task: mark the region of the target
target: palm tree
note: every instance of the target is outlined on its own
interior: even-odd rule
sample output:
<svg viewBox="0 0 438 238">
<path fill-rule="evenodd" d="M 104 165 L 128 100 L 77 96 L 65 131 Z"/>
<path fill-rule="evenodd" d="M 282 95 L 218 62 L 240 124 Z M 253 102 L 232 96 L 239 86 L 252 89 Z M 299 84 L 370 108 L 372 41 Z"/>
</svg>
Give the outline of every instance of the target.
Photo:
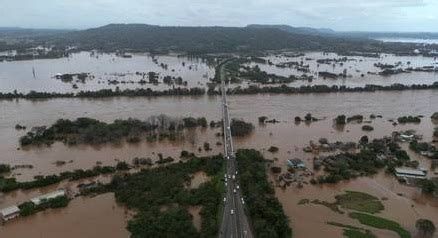
<svg viewBox="0 0 438 238">
<path fill-rule="evenodd" d="M 416 227 L 419 233 L 420 237 L 432 237 L 436 230 L 436 228 L 432 221 L 425 219 L 418 219 L 416 222 Z"/>
</svg>

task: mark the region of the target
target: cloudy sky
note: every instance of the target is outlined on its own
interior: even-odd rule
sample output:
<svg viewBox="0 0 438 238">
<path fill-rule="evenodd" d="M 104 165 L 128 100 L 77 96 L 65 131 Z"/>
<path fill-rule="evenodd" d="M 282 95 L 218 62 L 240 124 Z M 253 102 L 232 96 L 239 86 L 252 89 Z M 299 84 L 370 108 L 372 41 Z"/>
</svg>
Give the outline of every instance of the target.
<svg viewBox="0 0 438 238">
<path fill-rule="evenodd" d="M 214 25 L 229 26 L 244 26 L 251 23 L 266 24 L 286 24 L 294 26 L 324 27 L 342 31 L 356 30 L 361 31 L 433 31 L 438 32 L 438 0 L 277 0 L 0 0 L 0 26 L 11 26 L 41 28 L 73 28 L 80 29 L 100 26 L 111 23 L 144 23 L 162 25 L 197 26 L 210 26 Z"/>
</svg>

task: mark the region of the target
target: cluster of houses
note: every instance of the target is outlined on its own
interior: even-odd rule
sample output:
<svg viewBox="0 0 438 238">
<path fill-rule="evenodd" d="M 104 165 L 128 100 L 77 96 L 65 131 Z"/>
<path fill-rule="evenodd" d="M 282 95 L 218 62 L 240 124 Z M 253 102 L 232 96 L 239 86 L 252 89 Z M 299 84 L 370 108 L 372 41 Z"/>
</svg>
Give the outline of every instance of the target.
<svg viewBox="0 0 438 238">
<path fill-rule="evenodd" d="M 31 199 L 30 201 L 37 206 L 41 204 L 45 201 L 55 198 L 63 196 L 66 196 L 66 193 L 64 189 L 60 189 L 53 192 L 41 195 L 37 197 Z M 19 206 L 15 205 L 0 210 L 0 220 L 3 222 L 16 218 L 20 215 L 20 211 Z"/>
</svg>

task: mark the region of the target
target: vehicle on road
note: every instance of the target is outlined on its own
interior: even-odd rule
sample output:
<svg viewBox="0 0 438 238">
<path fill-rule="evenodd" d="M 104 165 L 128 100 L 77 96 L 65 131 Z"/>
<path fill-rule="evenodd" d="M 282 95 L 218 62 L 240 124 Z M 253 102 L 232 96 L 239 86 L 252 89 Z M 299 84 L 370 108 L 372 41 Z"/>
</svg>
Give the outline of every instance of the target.
<svg viewBox="0 0 438 238">
<path fill-rule="evenodd" d="M 231 209 L 231 215 L 234 215 L 234 209 Z"/>
</svg>

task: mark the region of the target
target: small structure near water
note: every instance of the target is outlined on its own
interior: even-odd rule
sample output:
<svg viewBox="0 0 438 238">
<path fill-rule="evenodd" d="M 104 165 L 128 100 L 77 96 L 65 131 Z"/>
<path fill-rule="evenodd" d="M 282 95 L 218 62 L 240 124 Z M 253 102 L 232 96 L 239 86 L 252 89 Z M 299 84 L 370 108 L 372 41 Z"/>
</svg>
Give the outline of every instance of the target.
<svg viewBox="0 0 438 238">
<path fill-rule="evenodd" d="M 12 219 L 17 218 L 20 214 L 20 210 L 17 205 L 16 207 L 14 204 L 14 206 L 8 207 L 1 210 L 0 211 L 0 219 L 4 222 L 5 222 Z"/>
<path fill-rule="evenodd" d="M 36 205 L 38 205 L 50 199 L 53 199 L 61 196 L 65 196 L 66 194 L 65 190 L 63 189 L 59 189 L 59 190 L 46 194 L 44 194 L 40 196 L 36 197 L 32 199 L 31 198 L 31 202 L 35 204 Z"/>
</svg>

